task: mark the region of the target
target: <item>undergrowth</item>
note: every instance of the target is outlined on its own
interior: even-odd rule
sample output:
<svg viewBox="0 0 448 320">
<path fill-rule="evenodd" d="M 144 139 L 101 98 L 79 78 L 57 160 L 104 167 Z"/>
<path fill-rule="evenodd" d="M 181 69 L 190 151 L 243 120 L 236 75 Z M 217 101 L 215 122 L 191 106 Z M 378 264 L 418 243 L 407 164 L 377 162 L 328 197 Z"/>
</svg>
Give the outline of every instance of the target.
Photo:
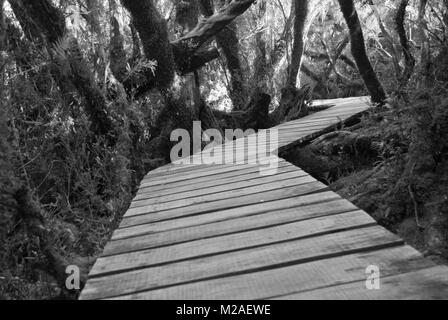
<svg viewBox="0 0 448 320">
<path fill-rule="evenodd" d="M 149 99 L 124 105 L 119 99 L 112 101 L 109 112 L 117 119 L 114 130 L 117 134 L 116 142 L 112 145 L 102 138 L 94 135 L 90 129 L 90 124 L 82 108 L 82 101 L 73 101 L 69 107 L 63 96 L 49 85 L 44 96 L 36 84 L 41 84 L 42 73 L 33 78 L 17 76 L 3 92 L 9 97 L 8 104 L 1 104 L 0 113 L 0 299 L 70 299 L 78 297 L 79 290 L 67 291 L 64 284 L 66 265 L 77 265 L 81 272 L 81 284 L 85 282 L 88 270 L 116 227 L 134 195 L 138 184 L 146 172 L 164 163 L 163 159 L 152 159 L 153 153 L 148 144 L 151 137 L 154 106 Z"/>
<path fill-rule="evenodd" d="M 351 127 L 342 127 L 336 132 L 320 138 L 309 145 L 289 152 L 285 158 L 313 174 L 318 179 L 330 185 L 333 189 L 372 215 L 380 224 L 401 235 L 407 241 L 429 255 L 448 260 L 448 96 L 446 90 L 420 89 L 407 98 L 393 98 L 387 106 L 377 107 L 362 117 L 361 122 Z"/>
</svg>

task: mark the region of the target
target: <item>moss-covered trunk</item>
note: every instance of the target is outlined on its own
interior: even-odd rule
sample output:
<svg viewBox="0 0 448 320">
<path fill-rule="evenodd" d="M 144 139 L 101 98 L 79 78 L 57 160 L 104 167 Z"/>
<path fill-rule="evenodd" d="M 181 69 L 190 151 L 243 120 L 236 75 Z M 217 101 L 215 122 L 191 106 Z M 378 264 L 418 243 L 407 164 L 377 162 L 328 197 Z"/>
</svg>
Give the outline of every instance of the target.
<svg viewBox="0 0 448 320">
<path fill-rule="evenodd" d="M 10 3 L 26 35 L 33 41 L 39 41 L 48 48 L 48 52 L 52 52 L 52 57 L 54 61 L 52 69 L 52 74 L 61 87 L 61 90 L 67 89 L 73 85 L 86 102 L 86 111 L 90 118 L 91 122 L 92 131 L 99 136 L 105 136 L 111 133 L 113 129 L 113 124 L 107 113 L 107 103 L 103 93 L 96 83 L 90 67 L 84 59 L 75 39 L 67 40 L 69 44 L 64 56 L 59 55 L 53 49 L 59 45 L 63 39 L 66 39 L 67 35 L 64 16 L 49 0 L 36 0 L 32 1 L 18 0 L 11 0 Z M 61 70 L 68 60 L 71 70 Z"/>
<path fill-rule="evenodd" d="M 159 13 L 152 0 L 121 0 L 122 4 L 130 13 L 132 17 L 133 23 L 139 34 L 142 41 L 144 52 L 147 59 L 156 61 L 157 65 L 155 71 L 149 70 L 145 73 L 149 85 L 153 87 L 158 87 L 169 88 L 174 77 L 175 67 L 173 53 L 168 38 L 168 33 L 166 24 L 163 18 Z"/>
</svg>

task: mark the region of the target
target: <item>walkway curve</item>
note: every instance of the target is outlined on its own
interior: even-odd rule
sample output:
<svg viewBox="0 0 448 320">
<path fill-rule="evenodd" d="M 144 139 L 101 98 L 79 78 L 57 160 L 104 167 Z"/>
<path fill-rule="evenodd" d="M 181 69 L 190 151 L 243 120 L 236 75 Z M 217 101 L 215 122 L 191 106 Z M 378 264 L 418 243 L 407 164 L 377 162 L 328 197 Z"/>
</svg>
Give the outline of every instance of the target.
<svg viewBox="0 0 448 320">
<path fill-rule="evenodd" d="M 88 281 L 79 299 L 351 299 L 448 299 L 448 267 L 436 265 L 395 235 L 381 227 L 366 213 L 332 191 L 299 168 L 277 157 L 278 163 L 275 172 L 260 175 L 261 165 L 252 163 L 211 165 L 195 164 L 170 164 L 148 173 L 142 182 L 136 196 L 121 223 L 90 272 Z M 277 126 L 279 150 L 314 138 L 324 132 L 333 130 L 346 120 L 368 110 L 370 106 L 367 97 L 314 101 L 315 106 L 325 104 L 332 107 L 306 117 Z M 235 152 L 251 156 L 249 152 L 233 141 Z"/>
</svg>

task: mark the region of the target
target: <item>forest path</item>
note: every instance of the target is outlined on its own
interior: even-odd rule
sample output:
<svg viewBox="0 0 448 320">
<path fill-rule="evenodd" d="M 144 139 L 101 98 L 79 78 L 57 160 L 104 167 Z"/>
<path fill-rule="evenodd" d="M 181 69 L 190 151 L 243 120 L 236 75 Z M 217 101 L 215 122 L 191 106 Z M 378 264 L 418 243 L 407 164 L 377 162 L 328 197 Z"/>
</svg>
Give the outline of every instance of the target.
<svg viewBox="0 0 448 320">
<path fill-rule="evenodd" d="M 278 161 L 275 172 L 267 172 L 268 162 L 257 164 L 186 165 L 170 164 L 148 173 L 141 184 L 137 195 L 114 234 L 90 272 L 88 281 L 81 294 L 80 299 L 336 299 L 425 299 L 448 298 L 448 267 L 436 265 L 395 235 L 378 225 L 369 215 L 341 197 L 300 169 L 285 161 L 273 156 Z M 317 105 L 331 103 L 332 107 L 303 118 L 277 126 L 279 148 L 285 148 L 315 137 L 369 108 L 368 97 L 315 101 Z M 229 145 L 238 155 L 252 156 L 259 153 L 237 144 L 239 140 Z M 264 130 L 257 133 L 258 145 L 263 142 Z M 376 280 L 377 270 L 380 276 L 378 289 Z"/>
</svg>

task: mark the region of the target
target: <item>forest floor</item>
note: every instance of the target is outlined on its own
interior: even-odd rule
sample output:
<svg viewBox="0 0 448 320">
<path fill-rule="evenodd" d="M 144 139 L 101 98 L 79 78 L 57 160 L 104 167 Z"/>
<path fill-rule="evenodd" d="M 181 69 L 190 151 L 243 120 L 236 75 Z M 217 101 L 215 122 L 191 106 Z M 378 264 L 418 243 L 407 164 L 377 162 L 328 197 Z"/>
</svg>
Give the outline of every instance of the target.
<svg viewBox="0 0 448 320">
<path fill-rule="evenodd" d="M 360 122 L 350 127 L 340 127 L 337 131 L 323 135 L 310 143 L 283 152 L 281 156 L 309 173 L 319 180 L 330 186 L 330 188 L 368 213 L 381 225 L 403 238 L 406 242 L 437 262 L 448 263 L 448 160 L 447 99 L 431 98 L 427 95 L 419 98 L 412 105 L 396 101 L 387 107 L 374 109 L 360 119 Z M 423 107 L 429 107 L 430 112 L 420 112 Z"/>
<path fill-rule="evenodd" d="M 362 117 L 359 122 L 340 126 L 337 131 L 323 135 L 308 144 L 290 149 L 279 155 L 328 185 L 336 192 L 370 214 L 381 225 L 402 237 L 406 242 L 433 259 L 443 263 L 448 262 L 448 99 L 443 94 L 423 94 L 412 98 L 410 104 L 400 100 L 390 102 L 390 106 L 374 109 Z M 125 161 L 108 164 L 117 173 L 113 181 L 107 180 L 108 190 L 104 200 L 93 192 L 91 201 L 85 201 L 85 192 L 80 196 L 81 204 L 75 210 L 73 205 L 62 206 L 62 210 L 57 214 L 50 210 L 45 210 L 46 228 L 51 231 L 52 247 L 58 260 L 56 266 L 76 265 L 80 267 L 82 283 L 86 280 L 89 269 L 104 247 L 135 194 L 138 183 L 146 172 L 165 163 L 147 163 L 145 150 L 137 149 L 132 169 Z M 60 279 L 66 279 L 65 270 L 54 270 L 46 265 L 39 266 L 46 259 L 40 251 L 37 237 L 30 238 L 26 232 L 17 232 L 7 241 L 9 257 L 19 260 L 13 263 L 19 268 L 4 268 L 0 274 L 0 299 L 76 299 L 79 292 L 65 292 L 63 282 L 58 281 L 56 275 L 61 273 Z M 90 178 L 83 175 L 83 184 L 89 186 L 89 190 L 96 190 L 96 181 L 102 181 L 103 176 L 99 175 Z M 109 170 L 104 170 L 104 177 L 111 176 Z M 78 172 L 84 172 L 85 168 L 79 168 Z M 103 168 L 103 164 L 99 163 L 97 168 Z M 129 144 L 125 139 L 123 145 Z M 16 257 L 26 257 L 21 260 Z"/>
</svg>

